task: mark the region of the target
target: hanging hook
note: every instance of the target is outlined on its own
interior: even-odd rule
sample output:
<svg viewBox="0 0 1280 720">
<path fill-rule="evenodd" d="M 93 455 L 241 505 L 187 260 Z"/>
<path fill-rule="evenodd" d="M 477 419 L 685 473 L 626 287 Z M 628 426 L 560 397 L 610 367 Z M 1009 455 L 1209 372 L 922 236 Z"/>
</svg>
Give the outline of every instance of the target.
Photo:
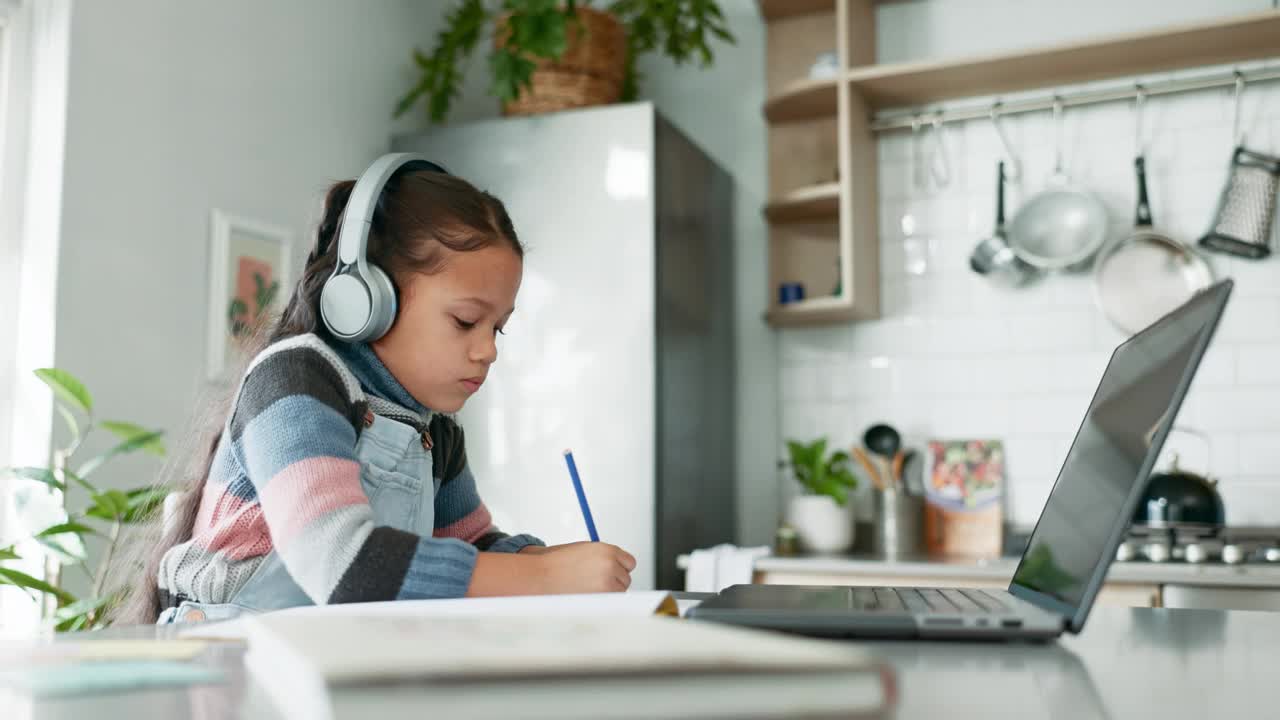
<svg viewBox="0 0 1280 720">
<path fill-rule="evenodd" d="M 910 153 L 911 167 L 911 176 L 913 187 L 919 191 L 925 188 L 925 179 L 921 168 L 922 164 L 920 158 L 920 147 L 921 143 L 920 132 L 922 124 L 921 116 L 917 114 L 912 117 L 911 126 L 911 149 Z"/>
<path fill-rule="evenodd" d="M 1140 82 L 1135 85 L 1135 145 L 1138 157 L 1145 155 L 1144 130 L 1144 111 L 1147 98 L 1147 92 L 1145 88 Z"/>
<path fill-rule="evenodd" d="M 1005 155 L 1007 168 L 1005 178 L 1007 182 L 1016 183 L 1021 179 L 1021 166 L 1016 154 L 1000 120 L 1000 110 L 1003 104 L 998 101 L 993 104 L 989 114 L 990 119 L 1002 145 Z"/>
<path fill-rule="evenodd" d="M 934 156 L 929 160 L 930 173 L 939 188 L 944 188 L 949 184 L 951 171 L 949 152 L 944 132 L 943 111 L 939 110 L 931 122 L 935 139 Z"/>
<path fill-rule="evenodd" d="M 1054 95 L 1053 100 L 1053 114 L 1055 126 L 1055 174 L 1059 176 L 1063 175 L 1063 167 L 1064 103 L 1060 95 Z"/>
<path fill-rule="evenodd" d="M 1238 147 L 1243 145 L 1245 138 L 1241 128 L 1242 102 L 1243 94 L 1245 87 L 1245 77 L 1241 71 L 1237 70 L 1233 72 L 1235 77 L 1234 93 L 1233 132 L 1232 138 L 1234 146 Z"/>
</svg>

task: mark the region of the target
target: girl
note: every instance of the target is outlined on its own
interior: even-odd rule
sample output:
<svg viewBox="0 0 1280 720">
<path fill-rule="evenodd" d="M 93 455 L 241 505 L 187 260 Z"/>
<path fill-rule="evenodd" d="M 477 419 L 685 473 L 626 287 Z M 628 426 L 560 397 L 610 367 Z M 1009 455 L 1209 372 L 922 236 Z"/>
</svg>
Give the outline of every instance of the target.
<svg viewBox="0 0 1280 720">
<path fill-rule="evenodd" d="M 501 202 L 433 164 L 414 160 L 393 173 L 380 191 L 368 232 L 367 259 L 391 277 L 398 303 L 391 329 L 368 344 L 338 341 L 321 316 L 321 294 L 338 261 L 338 233 L 354 181 L 339 182 L 329 190 L 315 243 L 297 286 L 263 348 L 252 359 L 227 412 L 212 418 L 220 429 L 176 506 L 166 511 L 166 536 L 117 620 L 128 622 L 212 620 L 297 605 L 488 595 L 616 591 L 627 589 L 636 560 L 618 547 L 600 543 L 577 543 L 549 548 L 529 535 L 508 536 L 493 526 L 467 466 L 462 429 L 451 418 L 480 387 L 498 354 L 496 340 L 512 313 L 521 279 L 523 249 Z"/>
</svg>

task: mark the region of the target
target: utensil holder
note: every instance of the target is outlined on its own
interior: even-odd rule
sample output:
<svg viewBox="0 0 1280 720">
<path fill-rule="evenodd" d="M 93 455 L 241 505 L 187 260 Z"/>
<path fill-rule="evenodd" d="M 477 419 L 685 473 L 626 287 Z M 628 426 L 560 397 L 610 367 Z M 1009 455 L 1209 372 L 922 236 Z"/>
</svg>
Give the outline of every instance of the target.
<svg viewBox="0 0 1280 720">
<path fill-rule="evenodd" d="M 924 502 L 922 497 L 909 494 L 897 489 L 873 490 L 873 505 L 874 511 L 872 552 L 887 557 L 907 556 L 921 554 L 923 547 L 923 524 Z"/>
</svg>

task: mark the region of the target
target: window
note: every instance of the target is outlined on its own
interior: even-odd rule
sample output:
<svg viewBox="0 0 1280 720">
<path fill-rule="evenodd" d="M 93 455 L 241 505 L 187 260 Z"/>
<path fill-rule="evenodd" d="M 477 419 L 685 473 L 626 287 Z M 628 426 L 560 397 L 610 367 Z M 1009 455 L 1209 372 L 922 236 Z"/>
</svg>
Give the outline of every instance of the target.
<svg viewBox="0 0 1280 720">
<path fill-rule="evenodd" d="M 49 392 L 31 373 L 32 369 L 51 365 L 53 360 L 57 254 L 59 242 L 70 30 L 70 0 L 0 0 L 0 339 L 0 467 L 44 464 L 48 457 L 53 410 Z M 0 585 L 0 632 L 28 629 L 35 617 L 31 601 L 12 587 Z M 0 478 L 0 548 L 18 539 L 22 532 L 12 505 L 13 482 Z"/>
<path fill-rule="evenodd" d="M 19 96 L 21 81 L 18 68 L 23 65 L 27 26 L 25 10 L 16 0 L 0 0 L 0 337 L 13 338 L 17 328 L 17 283 L 20 272 L 21 195 L 18 189 L 25 174 L 25 160 L 19 158 L 21 144 L 20 131 L 24 123 L 18 116 L 21 111 L 25 116 L 25 97 Z M 15 365 L 17 358 L 12 342 L 0 344 L 0 469 L 14 464 L 11 452 L 15 386 Z M 0 586 L 0 629 L 4 629 L 25 614 L 22 604 L 29 604 L 15 589 Z M 10 500 L 11 481 L 0 477 L 0 545 L 6 545 L 14 539 L 10 530 L 14 525 Z"/>
</svg>

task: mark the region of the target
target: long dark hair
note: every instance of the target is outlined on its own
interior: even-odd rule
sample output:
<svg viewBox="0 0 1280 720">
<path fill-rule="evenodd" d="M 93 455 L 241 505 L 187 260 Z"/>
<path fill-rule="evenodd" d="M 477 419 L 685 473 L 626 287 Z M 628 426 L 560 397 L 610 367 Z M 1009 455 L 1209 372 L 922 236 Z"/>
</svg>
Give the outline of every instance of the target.
<svg viewBox="0 0 1280 720">
<path fill-rule="evenodd" d="M 366 257 L 387 272 L 399 287 L 410 273 L 432 274 L 440 270 L 449 251 L 470 252 L 496 244 L 506 245 L 522 258 L 524 251 L 502 202 L 458 177 L 434 172 L 404 172 L 388 182 L 373 218 Z M 191 538 L 203 491 L 220 436 L 233 401 L 234 387 L 203 399 L 186 436 L 161 476 L 162 484 L 175 492 L 176 503 L 154 517 L 134 535 L 132 552 L 121 553 L 120 565 L 112 575 L 123 581 L 120 600 L 110 614 L 114 623 L 138 624 L 155 622 L 160 611 L 157 584 L 160 561 L 167 550 Z M 337 260 L 336 236 L 354 183 L 353 179 L 333 184 L 327 192 L 315 242 L 287 305 L 276 321 L 261 328 L 241 357 L 240 376 L 250 360 L 269 344 L 309 332 L 334 342 L 320 318 L 319 301 L 324 283 L 332 273 Z"/>
</svg>

